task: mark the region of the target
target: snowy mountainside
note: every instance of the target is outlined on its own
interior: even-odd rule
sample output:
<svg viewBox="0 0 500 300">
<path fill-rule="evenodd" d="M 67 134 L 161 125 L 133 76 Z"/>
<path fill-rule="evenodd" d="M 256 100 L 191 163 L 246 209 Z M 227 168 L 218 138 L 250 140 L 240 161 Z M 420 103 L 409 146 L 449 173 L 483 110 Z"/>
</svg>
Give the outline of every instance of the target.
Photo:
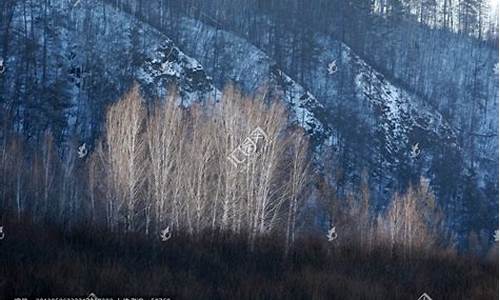
<svg viewBox="0 0 500 300">
<path fill-rule="evenodd" d="M 323 114 L 324 107 L 313 95 L 284 72 L 262 51 L 245 40 L 229 32 L 217 29 L 202 22 L 187 18 L 183 18 L 178 28 L 180 37 L 177 44 L 191 56 L 200 61 L 208 72 L 214 79 L 214 84 L 220 89 L 231 81 L 247 92 L 254 92 L 260 88 L 267 87 L 273 90 L 275 94 L 286 102 L 292 112 L 291 121 L 296 123 L 303 128 L 310 135 L 317 145 L 327 142 L 331 137 L 331 131 Z"/>
<path fill-rule="evenodd" d="M 362 98 L 368 100 L 371 106 L 376 108 L 379 113 L 380 122 L 379 123 L 380 129 L 384 134 L 385 150 L 387 153 L 387 159 L 393 158 L 397 160 L 397 154 L 405 150 L 409 157 L 411 154 L 409 146 L 418 144 L 420 149 L 425 152 L 427 148 L 433 146 L 432 142 L 445 143 L 456 148 L 456 134 L 440 113 L 434 110 L 418 98 L 402 89 L 395 86 L 385 79 L 383 75 L 371 69 L 364 61 L 347 49 L 344 53 L 346 61 L 356 68 L 358 72 L 355 76 L 355 83 L 357 96 Z M 416 131 L 420 131 L 420 136 L 411 135 Z"/>
<path fill-rule="evenodd" d="M 392 82 L 361 58 L 347 46 L 330 37 L 318 35 L 315 38 L 315 56 L 308 61 L 308 67 L 301 75 L 300 83 L 311 91 L 331 113 L 328 124 L 343 143 L 344 151 L 340 153 L 342 167 L 355 178 L 366 168 L 372 172 L 374 190 L 379 191 L 379 198 L 387 200 L 387 194 L 404 187 L 408 180 L 416 181 L 421 175 L 429 179 L 441 205 L 446 208 L 450 223 L 455 224 L 465 231 L 462 226 L 468 222 L 474 223 L 485 231 L 496 218 L 498 191 L 498 130 L 495 125 L 498 121 L 494 114 L 498 115 L 498 101 L 489 101 L 488 105 L 491 109 L 476 130 L 483 140 L 470 143 L 462 128 L 458 128 L 456 122 L 447 118 L 434 106 L 425 99 Z M 482 206 L 484 210 L 490 212 L 482 216 L 481 226 L 472 216 L 475 205 Z M 294 77 L 293 66 L 288 61 L 281 67 Z M 333 74 L 328 73 L 328 65 L 333 61 L 337 63 L 337 71 Z M 476 149 L 475 160 L 471 156 L 468 148 L 472 143 Z M 455 215 L 460 210 L 468 212 L 461 215 Z M 356 123 L 356 129 L 351 129 L 354 119 Z"/>
<path fill-rule="evenodd" d="M 325 107 L 326 118 L 334 136 L 332 147 L 339 159 L 334 164 L 348 174 L 350 181 L 358 181 L 363 169 L 373 172 L 374 189 L 379 191 L 389 186 L 389 192 L 403 188 L 409 177 L 415 180 L 421 175 L 430 178 L 434 189 L 444 204 L 460 209 L 461 202 L 479 197 L 496 211 L 495 200 L 498 196 L 498 80 L 498 60 L 493 59 L 489 52 L 470 48 L 476 52 L 472 60 L 469 52 L 462 49 L 470 46 L 467 41 L 458 41 L 459 48 L 447 39 L 440 40 L 441 47 L 430 47 L 420 54 L 426 64 L 418 74 L 428 74 L 423 78 L 407 78 L 393 73 L 411 74 L 413 69 L 400 62 L 398 70 L 391 69 L 391 63 L 380 70 L 373 66 L 382 62 L 393 62 L 395 58 L 389 57 L 394 40 L 373 50 L 366 49 L 363 57 L 358 56 L 353 50 L 330 35 L 326 35 L 321 31 L 303 34 L 302 27 L 292 28 L 282 27 L 263 13 L 257 17 L 260 32 L 275 33 L 274 29 L 279 28 L 279 39 L 257 34 L 252 22 L 229 21 L 223 28 L 230 28 L 261 49 L 278 62 L 279 67 L 298 83 L 312 93 Z M 402 44 L 398 54 L 409 55 L 411 45 Z M 328 67 L 334 60 L 339 67 L 334 74 L 330 74 Z M 412 150 L 418 145 L 419 154 L 415 160 Z M 421 79 L 427 81 L 421 91 Z M 474 187 L 466 191 L 464 183 Z M 466 76 L 471 70 L 476 76 Z"/>
<path fill-rule="evenodd" d="M 25 25 L 31 14 L 23 2 L 16 6 L 9 54 L 5 59 L 7 70 L 0 79 L 0 104 L 14 112 L 15 127 L 33 137 L 48 128 L 63 138 L 75 135 L 88 142 L 99 136 L 106 106 L 126 92 L 134 81 L 140 83 L 143 91 L 151 98 L 163 98 L 172 86 L 176 84 L 183 105 L 213 97 L 217 98 L 224 85 L 233 82 L 249 94 L 268 86 L 268 96 L 283 100 L 289 107 L 291 121 L 302 127 L 312 137 L 320 167 L 328 165 L 334 170 L 328 180 L 345 196 L 356 188 L 364 171 L 368 169 L 370 185 L 377 206 L 383 208 L 395 191 L 402 191 L 422 176 L 429 178 L 440 202 L 456 211 L 465 210 L 463 206 L 467 192 L 470 199 L 481 198 L 490 205 L 491 194 L 499 193 L 496 185 L 498 160 L 498 102 L 490 101 L 485 104 L 486 117 L 472 133 L 479 137 L 470 143 L 454 121 L 402 84 L 384 75 L 349 47 L 335 39 L 317 34 L 305 37 L 308 48 L 298 59 L 292 36 L 280 36 L 280 42 L 285 41 L 278 54 L 273 53 L 272 37 L 261 38 L 259 43 L 227 30 L 181 15 L 174 25 L 163 27 L 137 14 L 128 13 L 118 1 L 108 5 L 105 1 L 85 0 L 76 5 L 71 1 L 57 1 L 49 5 L 47 25 L 36 19 L 32 28 Z M 33 9 L 45 14 L 43 4 L 35 3 Z M 469 144 L 475 153 L 472 158 L 464 148 Z M 337 68 L 332 71 L 330 67 L 334 61 Z M 486 217 L 494 219 L 494 212 Z M 457 118 L 465 118 L 461 112 Z"/>
<path fill-rule="evenodd" d="M 68 102 L 67 108 L 62 114 L 70 132 L 77 132 L 87 139 L 91 139 L 96 136 L 105 106 L 128 90 L 132 81 L 140 83 L 144 92 L 152 98 L 162 98 L 168 93 L 168 89 L 175 85 L 182 99 L 182 105 L 188 105 L 194 101 L 202 101 L 210 97 L 218 97 L 219 91 L 212 85 L 213 79 L 206 74 L 203 65 L 210 66 L 212 57 L 210 45 L 202 42 L 208 40 L 202 37 L 194 47 L 197 53 L 201 53 L 199 61 L 187 55 L 166 36 L 151 26 L 129 14 L 103 2 L 91 0 L 74 5 L 70 2 L 62 2 L 50 7 L 49 13 L 62 21 L 51 23 L 52 41 L 48 46 L 47 60 L 50 66 L 47 81 L 58 80 Z M 322 141 L 328 136 L 328 129 L 323 127 L 324 121 L 319 121 L 311 110 L 321 111 L 322 107 L 313 96 L 285 74 L 277 69 L 271 60 L 256 48 L 252 52 L 257 53 L 244 68 L 225 66 L 227 77 L 243 86 L 249 92 L 266 85 L 275 83 L 287 88 L 278 90 L 284 97 L 292 112 L 292 120 L 301 126 L 318 141 Z M 245 41 L 238 41 L 228 48 L 220 57 L 237 54 L 243 60 L 246 56 L 245 48 L 236 48 Z M 22 31 L 23 21 L 22 6 L 17 6 L 13 24 Z M 43 42 L 43 33 L 33 35 L 37 38 L 34 42 L 41 46 Z M 251 74 L 263 75 L 257 80 Z M 228 45 L 231 45 L 232 36 L 228 36 Z M 193 47 L 183 47 L 191 51 Z M 195 24 L 184 24 L 189 27 Z M 15 88 L 11 80 L 11 88 Z M 46 123 L 50 123 L 48 115 Z"/>
<path fill-rule="evenodd" d="M 471 159 L 463 139 L 463 135 L 453 120 L 449 120 L 435 107 L 419 96 L 393 83 L 363 60 L 347 46 L 332 38 L 319 35 L 315 37 L 317 49 L 316 59 L 311 60 L 311 67 L 305 72 L 303 84 L 311 90 L 326 107 L 353 111 L 364 120 L 373 120 L 362 127 L 367 132 L 371 132 L 370 144 L 355 144 L 354 151 L 364 147 L 376 147 L 376 155 L 372 156 L 372 164 L 377 165 L 381 174 L 391 174 L 395 178 L 414 178 L 421 175 L 430 178 L 434 188 L 440 196 L 442 202 L 456 207 L 462 205 L 457 203 L 451 204 L 451 199 L 465 192 L 463 183 L 472 177 L 479 194 L 486 199 L 488 191 L 485 186 L 490 186 L 498 180 L 498 138 L 478 140 L 474 143 L 480 150 L 474 166 L 469 163 Z M 499 136 L 495 125 L 499 120 L 491 115 L 498 115 L 498 102 L 489 101 L 490 110 L 478 129 L 479 135 Z M 334 60 L 338 63 L 338 71 L 332 75 L 327 73 L 327 64 Z M 353 81 L 352 89 L 342 90 L 343 81 Z M 335 120 L 329 119 L 334 122 L 329 125 L 333 128 L 343 127 Z M 412 147 L 418 147 L 418 155 L 414 155 Z M 495 205 L 493 201 L 486 205 Z"/>
<path fill-rule="evenodd" d="M 347 46 L 333 43 L 323 45 L 323 52 L 317 55 L 317 61 L 312 66 L 302 82 L 306 88 L 292 79 L 265 53 L 247 41 L 230 32 L 218 29 L 199 21 L 183 17 L 182 23 L 175 29 L 180 30 L 180 37 L 177 43 L 194 57 L 202 62 L 208 71 L 215 79 L 215 85 L 221 85 L 230 80 L 240 83 L 245 90 L 255 89 L 260 85 L 271 82 L 279 86 L 288 103 L 300 103 L 295 106 L 308 112 L 308 120 L 314 120 L 314 126 L 319 129 L 317 135 L 329 137 L 334 145 L 338 137 L 347 133 L 339 131 L 334 118 L 329 118 L 327 110 L 343 99 L 339 92 L 338 81 L 340 76 L 349 76 L 354 84 L 353 93 L 356 99 L 349 104 L 349 109 L 361 112 L 371 126 L 363 128 L 372 135 L 379 147 L 371 163 L 378 165 L 380 173 L 389 169 L 394 172 L 403 161 L 412 165 L 411 148 L 418 143 L 420 147 L 426 147 L 437 140 L 452 147 L 457 145 L 453 142 L 456 138 L 453 131 L 440 114 L 411 94 L 393 85 L 380 74 L 352 52 Z M 334 74 L 329 74 L 327 67 L 332 60 L 337 60 L 340 70 Z M 334 54 L 342 48 L 342 58 Z M 378 153 L 384 153 L 382 161 L 374 161 L 380 159 Z M 219 45 L 217 52 L 206 49 L 216 49 L 215 44 Z M 296 115 L 301 116 L 301 111 L 295 110 Z M 323 128 L 327 128 L 327 132 L 321 132 Z M 371 145 L 359 145 L 366 148 Z M 427 149 L 422 154 L 429 153 Z M 382 133 L 382 139 L 378 138 Z"/>
<path fill-rule="evenodd" d="M 129 89 L 131 84 L 135 81 L 139 82 L 148 95 L 159 97 L 165 95 L 172 84 L 176 85 L 184 102 L 188 103 L 196 99 L 202 100 L 214 91 L 211 81 L 197 61 L 187 56 L 174 45 L 166 36 L 144 23 L 99 1 L 81 1 L 77 6 L 70 2 L 56 2 L 47 13 L 53 17 L 51 23 L 47 25 L 48 34 L 42 31 L 43 26 L 36 26 L 33 33 L 25 32 L 23 6 L 18 4 L 14 13 L 12 25 L 16 34 L 13 38 L 13 43 L 21 43 L 25 35 L 34 37 L 33 44 L 37 47 L 46 47 L 46 56 L 37 53 L 34 73 L 44 74 L 45 85 L 57 87 L 56 95 L 49 95 L 49 99 L 41 99 L 35 92 L 44 88 L 40 78 L 31 78 L 19 63 L 25 53 L 22 48 L 14 49 L 6 60 L 9 70 L 4 77 L 6 83 L 4 93 L 9 98 L 22 94 L 32 102 L 43 101 L 54 107 L 44 108 L 28 103 L 21 103 L 18 109 L 21 113 L 18 120 L 20 126 L 32 126 L 34 133 L 48 126 L 56 133 L 61 132 L 78 134 L 84 139 L 91 140 L 98 134 L 105 107 Z M 19 88 L 15 78 L 32 82 L 30 88 Z M 59 117 L 61 129 L 53 128 L 54 114 Z M 32 114 L 39 115 L 40 124 L 32 123 Z M 64 101 L 64 105 L 50 102 L 55 98 Z M 44 35 L 50 36 L 44 40 Z"/>
<path fill-rule="evenodd" d="M 321 112 L 324 108 L 315 98 L 312 94 L 303 88 L 277 67 L 271 59 L 256 47 L 251 47 L 249 53 L 247 48 L 248 43 L 227 32 L 202 28 L 204 24 L 189 19 L 185 19 L 186 30 L 182 33 L 188 32 L 188 28 L 199 29 L 194 40 L 195 44 L 183 45 L 190 52 L 194 50 L 193 57 L 195 53 L 197 59 L 202 62 L 208 73 L 215 74 L 217 88 L 221 89 L 230 82 L 235 83 L 246 91 L 251 93 L 261 88 L 267 88 L 272 90 L 272 94 L 285 102 L 291 111 L 290 120 L 292 124 L 296 124 L 303 128 L 308 135 L 319 144 L 327 141 L 331 134 L 330 129 L 325 125 L 326 121 L 321 119 Z M 184 53 L 178 59 L 183 62 L 186 67 L 183 72 L 178 72 L 168 64 L 169 57 L 177 57 L 176 53 L 180 51 L 177 47 L 170 47 L 174 43 L 170 41 L 156 52 L 156 58 L 146 60 L 145 64 L 140 73 L 140 78 L 149 85 L 154 82 L 158 85 L 163 80 L 164 76 L 175 76 L 177 80 L 184 83 L 183 87 L 188 88 L 190 92 L 188 99 L 202 99 L 212 95 L 216 89 L 200 80 L 196 81 L 196 85 L 191 84 L 196 76 L 196 68 L 203 69 L 199 63 L 192 64 Z M 207 49 L 215 49 L 213 44 L 217 38 L 218 44 L 222 39 L 224 46 L 216 59 L 213 51 L 207 51 Z M 214 59 L 223 62 L 223 75 L 212 68 Z M 167 86 L 163 82 L 162 86 Z"/>
<path fill-rule="evenodd" d="M 361 58 L 349 47 L 331 37 L 317 35 L 313 37 L 313 51 L 310 57 L 304 59 L 305 68 L 298 68 L 292 64 L 292 41 L 285 49 L 280 64 L 262 50 L 238 35 L 184 16 L 170 35 L 178 38 L 174 41 L 191 56 L 200 61 L 214 80 L 214 84 L 219 87 L 232 80 L 247 90 L 252 90 L 264 83 L 273 83 L 283 91 L 281 95 L 290 95 L 284 99 L 289 103 L 300 102 L 299 106 L 321 123 L 317 135 L 326 137 L 327 142 L 319 148 L 321 167 L 331 164 L 334 170 L 339 170 L 340 177 L 332 176 L 333 184 L 339 186 L 349 194 L 365 170 L 369 170 L 370 183 L 377 208 L 384 208 L 393 193 L 407 188 L 409 183 L 416 183 L 421 176 L 428 178 L 442 206 L 446 208 L 450 224 L 464 225 L 463 216 L 453 216 L 454 212 L 465 208 L 471 200 L 468 194 L 472 188 L 483 205 L 493 212 L 495 201 L 488 201 L 488 194 L 498 176 L 491 167 L 470 169 L 467 162 L 468 158 L 458 131 L 453 122 L 445 117 L 439 110 L 426 100 L 397 83 L 393 82 Z M 325 159 L 324 150 L 333 151 L 335 160 Z M 302 89 L 315 101 L 302 101 Z M 333 73 L 329 68 L 334 60 L 338 68 Z M 294 92 L 292 86 L 300 87 L 300 93 Z M 489 221 L 495 218 L 493 213 L 486 217 Z M 273 45 L 264 45 L 263 49 L 269 50 Z M 487 151 L 489 156 L 498 150 Z M 286 79 L 280 78 L 280 74 L 286 74 Z M 300 116 L 300 112 L 296 111 L 296 116 Z"/>
</svg>

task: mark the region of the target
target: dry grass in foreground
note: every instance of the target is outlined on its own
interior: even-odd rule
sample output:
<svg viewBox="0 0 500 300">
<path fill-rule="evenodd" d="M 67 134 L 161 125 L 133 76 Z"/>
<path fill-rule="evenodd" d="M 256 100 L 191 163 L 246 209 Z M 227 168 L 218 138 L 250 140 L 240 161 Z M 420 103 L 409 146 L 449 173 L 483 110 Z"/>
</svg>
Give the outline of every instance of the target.
<svg viewBox="0 0 500 300">
<path fill-rule="evenodd" d="M 41 227 L 26 223 L 8 223 L 3 225 L 7 236 L 0 243 L 0 298 L 47 296 L 86 296 L 92 292 L 99 296 L 164 296 L 173 299 L 397 299 L 417 299 L 424 291 L 434 299 L 498 299 L 498 264 L 487 264 L 471 258 L 446 255 L 434 255 L 406 260 L 390 257 L 385 249 L 378 249 L 367 254 L 360 249 L 334 249 L 322 240 L 312 239 L 300 239 L 291 250 L 290 255 L 284 259 L 281 241 L 275 238 L 258 239 L 255 252 L 249 251 L 245 239 L 207 233 L 201 238 L 194 240 L 186 236 L 175 236 L 167 242 L 161 242 L 159 238 L 135 234 L 120 235 L 86 228 L 68 234 L 51 225 Z"/>
</svg>

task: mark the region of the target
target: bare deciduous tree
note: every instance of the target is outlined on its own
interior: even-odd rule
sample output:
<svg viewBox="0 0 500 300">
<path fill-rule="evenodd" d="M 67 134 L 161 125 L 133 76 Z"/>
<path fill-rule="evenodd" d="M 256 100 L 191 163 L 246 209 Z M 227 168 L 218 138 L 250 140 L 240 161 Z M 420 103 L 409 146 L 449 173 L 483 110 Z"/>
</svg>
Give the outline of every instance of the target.
<svg viewBox="0 0 500 300">
<path fill-rule="evenodd" d="M 106 119 L 106 135 L 104 139 L 105 143 L 106 155 L 107 163 L 106 167 L 111 180 L 107 182 L 111 184 L 108 188 L 112 191 L 112 198 L 107 201 L 112 201 L 111 210 L 111 215 L 115 222 L 119 221 L 123 221 L 127 231 L 135 229 L 135 220 L 136 214 L 143 196 L 143 189 L 146 178 L 146 170 L 149 162 L 145 159 L 146 148 L 143 136 L 146 113 L 138 87 L 136 85 L 123 99 L 109 108 Z"/>
</svg>

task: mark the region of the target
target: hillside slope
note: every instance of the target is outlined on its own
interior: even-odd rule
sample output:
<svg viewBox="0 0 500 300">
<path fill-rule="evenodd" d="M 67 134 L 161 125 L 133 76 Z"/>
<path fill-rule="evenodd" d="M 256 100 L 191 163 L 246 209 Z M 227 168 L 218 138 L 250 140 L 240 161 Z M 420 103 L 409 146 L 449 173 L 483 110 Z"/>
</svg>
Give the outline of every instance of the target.
<svg viewBox="0 0 500 300">
<path fill-rule="evenodd" d="M 91 143 L 100 134 L 105 108 L 131 87 L 134 81 L 139 82 L 149 98 L 163 98 L 175 84 L 183 105 L 218 97 L 220 89 L 232 82 L 250 94 L 267 86 L 269 98 L 281 98 L 290 109 L 291 122 L 304 128 L 313 140 L 318 170 L 323 171 L 331 185 L 336 187 L 340 196 L 347 196 L 357 188 L 364 171 L 368 171 L 369 183 L 378 209 L 383 208 L 393 193 L 407 188 L 409 183 L 418 181 L 421 176 L 429 178 L 442 206 L 446 208 L 449 223 L 458 224 L 464 232 L 472 229 L 490 231 L 498 217 L 496 213 L 498 191 L 497 154 L 498 142 L 488 138 L 476 143 L 482 159 L 469 164 L 470 158 L 464 148 L 463 138 L 450 121 L 424 99 L 385 77 L 347 46 L 332 38 L 319 35 L 311 35 L 311 53 L 302 57 L 307 68 L 295 68 L 293 61 L 292 40 L 278 63 L 267 52 L 268 44 L 258 48 L 250 41 L 205 20 L 196 20 L 186 16 L 180 17 L 175 26 L 161 29 L 147 18 L 132 15 L 125 5 L 114 6 L 101 1 L 89 0 L 78 3 L 62 2 L 45 7 L 42 3 L 33 3 L 32 11 L 50 16 L 47 23 L 34 17 L 34 27 L 27 27 L 27 4 L 16 4 L 11 26 L 13 30 L 8 54 L 5 60 L 7 70 L 0 79 L 1 106 L 12 120 L 12 127 L 35 139 L 46 129 L 53 131 L 60 142 L 73 135 Z M 477 134 L 489 134 L 495 122 L 489 116 Z M 475 211 L 478 206 L 487 215 L 479 216 Z M 332 72 L 329 68 L 334 61 L 338 68 Z"/>
<path fill-rule="evenodd" d="M 98 135 L 106 106 L 128 90 L 134 81 L 139 82 L 150 96 L 163 97 L 173 85 L 177 86 L 182 99 L 187 102 L 204 100 L 214 89 L 210 79 L 198 62 L 182 53 L 167 37 L 151 27 L 98 1 L 83 1 L 77 5 L 67 2 L 52 5 L 46 13 L 54 18 L 45 31 L 43 26 L 33 26 L 34 32 L 26 32 L 22 5 L 16 5 L 12 23 L 14 34 L 11 43 L 20 47 L 13 47 L 5 61 L 8 70 L 2 75 L 4 106 L 7 110 L 18 111 L 15 121 L 17 126 L 23 128 L 34 136 L 48 127 L 62 141 L 72 134 L 79 135 L 82 139 L 91 141 Z M 22 46 L 26 35 L 32 36 L 29 42 L 36 48 L 43 48 L 45 51 L 35 51 L 28 55 Z M 26 61 L 33 61 L 34 65 L 25 64 Z M 20 97 L 25 101 L 14 101 Z"/>
<path fill-rule="evenodd" d="M 441 204 L 447 212 L 449 222 L 459 231 L 468 232 L 471 225 L 481 232 L 491 233 L 496 219 L 497 195 L 495 186 L 498 176 L 495 166 L 498 143 L 490 139 L 476 145 L 483 150 L 484 159 L 470 167 L 468 153 L 464 147 L 463 138 L 452 122 L 427 100 L 391 81 L 366 62 L 349 47 L 333 38 L 320 35 L 312 36 L 312 57 L 305 58 L 308 68 L 297 73 L 293 61 L 293 40 L 281 55 L 282 65 L 277 64 L 270 56 L 247 40 L 236 34 L 222 29 L 222 25 L 205 17 L 196 21 L 188 17 L 177 19 L 175 28 L 164 28 L 180 47 L 203 64 L 208 72 L 214 79 L 214 84 L 219 87 L 230 81 L 236 82 L 245 89 L 250 91 L 264 82 L 272 82 L 280 72 L 288 72 L 287 78 L 309 92 L 320 105 L 314 104 L 308 109 L 321 123 L 323 128 L 328 128 L 328 143 L 320 151 L 333 152 L 335 159 L 324 159 L 323 167 L 331 165 L 330 169 L 342 169 L 343 177 L 331 176 L 331 183 L 338 186 L 347 194 L 359 183 L 363 170 L 369 170 L 372 189 L 379 205 L 383 208 L 393 192 L 406 188 L 409 182 L 416 182 L 422 176 L 430 179 Z M 489 133 L 493 124 L 490 119 L 485 119 L 483 132 Z M 336 72 L 329 72 L 329 66 L 334 60 L 337 66 Z M 478 218 L 478 211 L 487 213 Z M 272 43 L 266 46 L 264 41 L 265 49 L 272 48 Z M 305 102 L 302 107 L 309 107 Z"/>
</svg>

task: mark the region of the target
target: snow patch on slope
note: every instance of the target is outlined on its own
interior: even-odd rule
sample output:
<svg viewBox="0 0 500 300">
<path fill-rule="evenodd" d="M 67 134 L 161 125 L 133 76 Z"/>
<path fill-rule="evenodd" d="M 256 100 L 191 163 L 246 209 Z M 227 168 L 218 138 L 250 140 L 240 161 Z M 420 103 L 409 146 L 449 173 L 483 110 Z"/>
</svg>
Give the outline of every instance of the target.
<svg viewBox="0 0 500 300">
<path fill-rule="evenodd" d="M 206 75 L 203 68 L 199 62 L 180 51 L 171 40 L 166 39 L 151 56 L 148 57 L 143 66 L 138 72 L 138 79 L 150 90 L 155 91 L 158 97 L 163 98 L 169 87 L 175 84 L 181 97 L 179 100 L 183 106 L 188 106 L 194 102 L 204 101 L 211 95 L 216 98 L 220 97 L 220 93 L 213 87 L 211 78 Z"/>
</svg>

